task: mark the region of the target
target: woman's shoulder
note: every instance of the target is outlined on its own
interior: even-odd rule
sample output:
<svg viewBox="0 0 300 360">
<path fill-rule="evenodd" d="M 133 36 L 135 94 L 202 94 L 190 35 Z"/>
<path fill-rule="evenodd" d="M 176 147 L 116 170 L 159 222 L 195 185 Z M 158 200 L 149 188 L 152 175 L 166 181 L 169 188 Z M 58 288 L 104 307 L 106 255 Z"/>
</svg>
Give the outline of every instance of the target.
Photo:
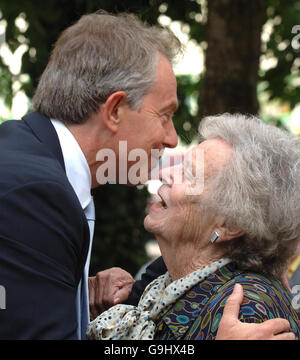
<svg viewBox="0 0 300 360">
<path fill-rule="evenodd" d="M 242 322 L 253 322 L 258 323 L 263 322 L 269 319 L 278 318 L 282 318 L 286 319 L 290 322 L 292 330 L 299 336 L 300 334 L 300 312 L 292 306 L 292 295 L 279 280 L 260 274 L 244 271 L 233 270 L 231 267 L 232 272 L 230 278 L 221 285 L 218 288 L 207 303 L 205 312 L 210 310 L 212 318 L 216 318 L 220 319 L 224 309 L 227 299 L 231 294 L 236 283 L 242 284 L 244 296 L 240 309 L 239 317 Z"/>
<path fill-rule="evenodd" d="M 229 297 L 233 290 L 234 285 L 238 283 L 243 286 L 244 298 L 241 308 L 245 309 L 251 305 L 255 304 L 256 308 L 261 308 L 256 304 L 261 304 L 270 311 L 262 314 L 269 316 L 269 318 L 278 317 L 271 311 L 271 307 L 276 312 L 283 309 L 290 310 L 291 306 L 291 295 L 288 290 L 279 279 L 276 279 L 260 274 L 244 271 L 235 275 L 221 286 L 216 293 L 217 294 L 221 293 L 227 297 Z M 246 311 L 244 311 L 245 315 Z"/>
<path fill-rule="evenodd" d="M 286 303 L 290 303 L 290 295 L 288 291 L 279 279 L 275 279 L 270 277 L 267 277 L 261 274 L 244 271 L 235 273 L 234 271 L 232 278 L 219 287 L 217 293 L 228 293 L 230 295 L 233 290 L 234 285 L 237 283 L 242 284 L 244 292 L 244 297 L 263 302 L 271 303 L 271 299 L 276 300 L 284 301 Z"/>
<path fill-rule="evenodd" d="M 182 339 L 191 340 L 214 339 L 217 333 L 219 323 L 222 317 L 224 308 L 227 300 L 231 294 L 236 283 L 242 284 L 244 292 L 244 299 L 240 308 L 239 319 L 244 322 L 259 323 L 274 318 L 285 318 L 290 322 L 291 326 L 297 337 L 300 337 L 300 319 L 299 312 L 291 306 L 291 296 L 288 291 L 279 280 L 271 279 L 259 274 L 239 270 L 234 264 L 228 264 L 215 272 L 199 283 L 182 296 L 160 320 L 157 324 L 157 338 L 164 339 Z"/>
<path fill-rule="evenodd" d="M 218 325 L 221 319 L 226 302 L 233 290 L 235 284 L 238 283 L 243 286 L 244 296 L 243 302 L 240 307 L 239 319 L 243 322 L 256 323 L 260 323 L 273 318 L 283 318 L 289 321 L 292 329 L 298 338 L 300 337 L 300 313 L 292 305 L 292 298 L 289 292 L 279 280 L 273 279 L 260 274 L 238 270 L 236 267 L 229 264 L 219 270 L 209 277 L 203 282 L 193 289 L 194 293 L 199 293 L 207 292 L 205 301 L 199 304 L 199 312 L 192 325 L 185 335 L 185 339 L 214 339 L 217 333 Z"/>
</svg>

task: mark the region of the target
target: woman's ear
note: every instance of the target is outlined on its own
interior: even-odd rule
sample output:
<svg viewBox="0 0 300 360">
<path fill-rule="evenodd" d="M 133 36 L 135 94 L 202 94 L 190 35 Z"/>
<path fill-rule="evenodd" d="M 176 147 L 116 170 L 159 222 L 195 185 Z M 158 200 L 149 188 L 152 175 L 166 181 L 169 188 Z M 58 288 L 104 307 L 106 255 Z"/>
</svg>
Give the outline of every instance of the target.
<svg viewBox="0 0 300 360">
<path fill-rule="evenodd" d="M 242 230 L 237 228 L 231 229 L 227 229 L 229 228 L 225 229 L 223 233 L 222 233 L 220 237 L 220 241 L 219 242 L 231 240 L 237 238 L 238 238 L 244 235 L 246 233 Z"/>
<path fill-rule="evenodd" d="M 242 236 L 245 234 L 244 230 L 241 229 L 233 225 L 227 225 L 224 219 L 217 227 L 216 225 L 215 231 L 218 235 L 219 236 L 215 242 L 219 243 L 231 240 Z"/>
<path fill-rule="evenodd" d="M 114 133 L 117 132 L 120 122 L 121 118 L 120 117 L 120 110 L 125 103 L 126 105 L 126 93 L 123 91 L 119 91 L 113 93 L 108 97 L 106 101 L 101 107 L 104 124 L 108 129 Z"/>
</svg>

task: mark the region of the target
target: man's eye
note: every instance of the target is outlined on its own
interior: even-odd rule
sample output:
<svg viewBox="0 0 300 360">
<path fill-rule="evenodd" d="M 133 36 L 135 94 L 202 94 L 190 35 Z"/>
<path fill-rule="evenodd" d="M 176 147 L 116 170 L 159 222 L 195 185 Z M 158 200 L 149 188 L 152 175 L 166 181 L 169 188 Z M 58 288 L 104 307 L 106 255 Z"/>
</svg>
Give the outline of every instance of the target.
<svg viewBox="0 0 300 360">
<path fill-rule="evenodd" d="M 162 114 L 164 115 L 162 116 L 165 121 L 167 121 L 172 118 L 172 113 L 164 113 L 166 114 Z"/>
</svg>

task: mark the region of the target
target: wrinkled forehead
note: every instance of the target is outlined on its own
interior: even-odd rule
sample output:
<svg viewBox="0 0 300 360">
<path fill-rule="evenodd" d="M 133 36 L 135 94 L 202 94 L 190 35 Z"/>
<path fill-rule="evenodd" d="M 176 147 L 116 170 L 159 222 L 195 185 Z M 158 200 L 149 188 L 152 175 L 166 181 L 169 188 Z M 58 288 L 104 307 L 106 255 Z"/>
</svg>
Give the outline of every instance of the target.
<svg viewBox="0 0 300 360">
<path fill-rule="evenodd" d="M 229 160 L 232 154 L 232 146 L 221 139 L 209 139 L 204 141 L 197 146 L 191 149 L 187 154 L 187 163 L 191 168 L 194 175 L 201 168 L 203 167 L 204 173 L 204 179 L 208 179 L 219 171 L 220 168 L 226 164 Z"/>
</svg>

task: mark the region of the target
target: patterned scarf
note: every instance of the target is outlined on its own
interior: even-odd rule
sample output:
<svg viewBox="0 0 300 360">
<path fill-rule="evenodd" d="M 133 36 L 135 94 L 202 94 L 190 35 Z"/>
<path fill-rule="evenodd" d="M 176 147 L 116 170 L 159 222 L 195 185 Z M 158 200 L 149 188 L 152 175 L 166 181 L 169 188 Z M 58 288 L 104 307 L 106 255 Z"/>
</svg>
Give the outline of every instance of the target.
<svg viewBox="0 0 300 360">
<path fill-rule="evenodd" d="M 172 304 L 190 289 L 198 283 L 202 281 L 209 275 L 232 261 L 227 258 L 223 258 L 217 261 L 175 281 L 172 280 L 168 272 L 151 282 L 146 288 L 137 306 L 120 304 L 114 306 L 100 315 L 88 325 L 87 334 L 87 338 L 93 340 L 150 340 L 154 338 L 155 330 L 155 321 L 169 309 Z"/>
</svg>

